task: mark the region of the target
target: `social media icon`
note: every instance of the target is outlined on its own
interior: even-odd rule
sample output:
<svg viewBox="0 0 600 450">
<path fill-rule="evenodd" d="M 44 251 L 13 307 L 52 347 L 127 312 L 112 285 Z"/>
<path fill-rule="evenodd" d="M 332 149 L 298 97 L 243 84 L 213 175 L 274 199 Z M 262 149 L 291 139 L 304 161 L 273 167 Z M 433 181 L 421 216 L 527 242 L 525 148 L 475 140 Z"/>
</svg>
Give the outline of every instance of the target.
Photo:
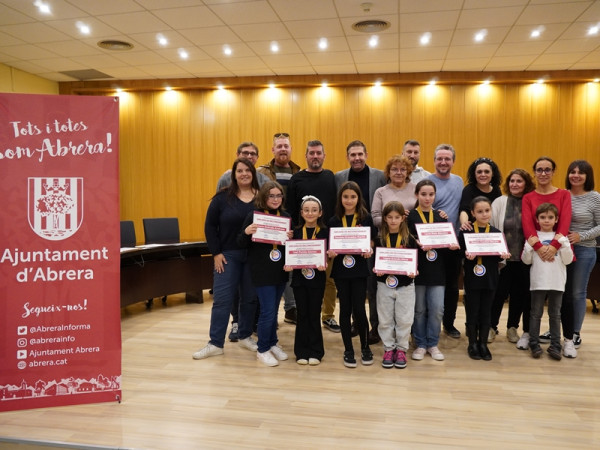
<svg viewBox="0 0 600 450">
<path fill-rule="evenodd" d="M 17 346 L 20 347 L 26 347 L 27 345 L 27 339 L 23 338 L 21 338 L 17 340 Z"/>
<path fill-rule="evenodd" d="M 17 359 L 26 359 L 27 357 L 27 350 L 18 350 L 17 353 Z"/>
<path fill-rule="evenodd" d="M 27 335 L 27 326 L 18 326 L 17 330 L 17 334 L 20 335 Z"/>
<path fill-rule="evenodd" d="M 26 362 L 22 361 L 19 361 L 17 365 L 18 369 L 22 370 L 26 368 L 27 365 Z"/>
</svg>

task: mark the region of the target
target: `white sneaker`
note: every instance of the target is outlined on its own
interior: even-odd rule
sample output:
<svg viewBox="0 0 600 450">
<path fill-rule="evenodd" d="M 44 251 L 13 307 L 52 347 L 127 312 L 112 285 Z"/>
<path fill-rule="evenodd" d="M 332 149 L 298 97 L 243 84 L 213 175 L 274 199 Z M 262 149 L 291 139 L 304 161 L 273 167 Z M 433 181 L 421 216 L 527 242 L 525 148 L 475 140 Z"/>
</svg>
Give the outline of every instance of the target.
<svg viewBox="0 0 600 450">
<path fill-rule="evenodd" d="M 427 351 L 435 361 L 442 361 L 444 360 L 444 356 L 437 346 L 435 346 L 427 349 Z"/>
<path fill-rule="evenodd" d="M 517 343 L 519 339 L 519 336 L 516 328 L 514 327 L 510 327 L 507 331 L 507 339 L 512 343 Z"/>
<path fill-rule="evenodd" d="M 496 335 L 496 331 L 492 328 L 490 327 L 488 334 L 487 342 L 490 343 L 492 343 L 495 339 Z"/>
<path fill-rule="evenodd" d="M 529 349 L 529 342 L 530 336 L 528 332 L 524 332 L 517 342 L 516 347 L 521 350 L 525 350 Z"/>
<path fill-rule="evenodd" d="M 576 358 L 577 356 L 577 351 L 575 348 L 574 343 L 572 339 L 564 339 L 563 351 L 563 355 L 568 358 Z"/>
<path fill-rule="evenodd" d="M 418 347 L 418 348 L 414 350 L 411 356 L 412 359 L 415 360 L 423 360 L 424 357 L 426 353 L 426 349 L 422 347 Z"/>
<path fill-rule="evenodd" d="M 302 365 L 308 365 L 309 363 L 308 359 L 300 358 L 302 359 L 297 359 L 297 364 Z"/>
<path fill-rule="evenodd" d="M 220 348 L 209 343 L 206 346 L 193 354 L 193 359 L 198 360 L 207 358 L 212 356 L 223 355 L 224 353 L 223 348 Z"/>
<path fill-rule="evenodd" d="M 261 353 L 257 351 L 257 359 L 264 364 L 270 367 L 274 367 L 279 365 L 279 363 L 277 360 L 270 351 L 267 351 L 263 353 Z"/>
<path fill-rule="evenodd" d="M 309 365 L 314 366 L 319 365 L 321 362 L 322 361 L 317 358 L 309 358 L 309 362 L 308 360 Z"/>
<path fill-rule="evenodd" d="M 284 361 L 288 359 L 288 355 L 284 352 L 282 348 L 277 345 L 270 347 L 270 351 L 276 359 L 280 361 Z"/>
<path fill-rule="evenodd" d="M 250 336 L 246 338 L 239 340 L 239 345 L 244 348 L 250 351 L 257 351 L 258 345 L 257 347 L 257 342 L 251 337 Z"/>
</svg>

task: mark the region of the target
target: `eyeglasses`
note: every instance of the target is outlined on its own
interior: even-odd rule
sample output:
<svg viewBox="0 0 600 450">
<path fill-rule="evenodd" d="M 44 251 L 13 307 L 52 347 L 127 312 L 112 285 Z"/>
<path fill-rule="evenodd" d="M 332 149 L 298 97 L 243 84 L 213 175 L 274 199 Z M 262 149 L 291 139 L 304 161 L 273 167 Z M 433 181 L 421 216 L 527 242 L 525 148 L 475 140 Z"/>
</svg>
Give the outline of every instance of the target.
<svg viewBox="0 0 600 450">
<path fill-rule="evenodd" d="M 243 151 L 239 154 L 245 157 L 256 157 L 259 155 L 255 152 L 247 151 Z"/>
<path fill-rule="evenodd" d="M 283 198 L 283 194 L 269 194 L 268 197 L 270 199 L 281 199 Z"/>
<path fill-rule="evenodd" d="M 535 171 L 538 174 L 549 174 L 553 172 L 553 169 L 551 168 L 536 168 Z"/>
<path fill-rule="evenodd" d="M 282 137 L 285 138 L 289 138 L 290 135 L 287 133 L 277 133 L 273 135 L 274 139 Z"/>
</svg>

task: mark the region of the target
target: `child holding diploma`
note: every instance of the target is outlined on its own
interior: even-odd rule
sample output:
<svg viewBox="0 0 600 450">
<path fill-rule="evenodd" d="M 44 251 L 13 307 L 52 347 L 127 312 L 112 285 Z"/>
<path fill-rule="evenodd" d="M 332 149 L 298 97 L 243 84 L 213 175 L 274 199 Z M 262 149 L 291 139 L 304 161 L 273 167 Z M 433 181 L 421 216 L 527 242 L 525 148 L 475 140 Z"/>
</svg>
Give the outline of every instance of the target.
<svg viewBox="0 0 600 450">
<path fill-rule="evenodd" d="M 352 341 L 351 328 L 351 316 L 355 317 L 355 325 L 359 332 L 361 348 L 361 361 L 363 365 L 373 365 L 373 356 L 367 341 L 367 322 L 365 306 L 367 279 L 369 272 L 367 261 L 373 253 L 371 240 L 370 247 L 357 254 L 338 254 L 332 250 L 328 250 L 328 257 L 334 258 L 330 277 L 334 279 L 338 293 L 340 308 L 340 324 L 342 337 L 345 349 L 344 356 L 344 366 L 351 368 L 357 367 Z M 364 204 L 361 190 L 357 183 L 349 181 L 342 184 L 338 192 L 335 214 L 329 221 L 329 228 L 348 227 L 370 227 L 372 237 L 376 232 L 372 219 Z"/>
<path fill-rule="evenodd" d="M 254 220 L 254 213 L 256 212 L 285 217 L 290 217 L 283 209 L 284 194 L 281 185 L 274 181 L 268 181 L 260 188 L 255 201 L 255 210 L 246 217 L 238 241 L 239 245 L 248 247 L 248 259 L 250 266 L 250 274 L 259 300 L 260 310 L 257 329 L 258 339 L 257 359 L 268 366 L 277 366 L 279 362 L 288 359 L 287 354 L 278 346 L 277 329 L 277 314 L 281 297 L 289 275 L 283 270 L 284 262 L 284 245 L 251 241 L 252 235 L 257 232 L 258 227 Z M 291 238 L 293 232 L 290 230 L 286 237 Z"/>
<path fill-rule="evenodd" d="M 445 268 L 447 248 L 440 248 L 434 249 L 423 245 L 419 242 L 420 248 L 418 252 L 418 274 L 415 280 L 415 312 L 413 328 L 413 337 L 416 347 L 411 356 L 413 360 L 422 360 L 428 352 L 434 360 L 440 361 L 444 360 L 444 354 L 438 349 L 439 338 L 444 308 L 445 278 Z M 417 200 L 416 207 L 409 212 L 408 219 L 409 230 L 414 237 L 418 236 L 415 224 L 447 222 L 440 214 L 439 210 L 434 210 L 432 206 L 436 195 L 436 184 L 427 178 L 417 183 L 415 190 Z M 454 251 L 460 249 L 457 243 L 449 248 Z"/>
<path fill-rule="evenodd" d="M 492 356 L 487 346 L 487 341 L 491 318 L 491 308 L 499 276 L 498 265 L 502 259 L 510 258 L 510 253 L 503 253 L 499 256 L 495 255 L 478 256 L 466 250 L 464 235 L 468 233 L 501 233 L 498 229 L 489 224 L 492 215 L 491 202 L 487 197 L 476 196 L 471 203 L 471 212 L 475 220 L 471 230 L 464 230 L 460 233 L 459 238 L 461 249 L 465 250 L 464 269 L 464 277 L 466 324 L 467 333 L 469 341 L 468 350 L 469 357 L 476 360 L 491 360 Z"/>
<path fill-rule="evenodd" d="M 384 349 L 382 364 L 384 368 L 405 368 L 407 363 L 406 352 L 408 350 L 409 338 L 414 317 L 415 303 L 415 289 L 413 281 L 417 273 L 411 273 L 407 275 L 394 275 L 374 270 L 377 277 L 377 309 L 379 322 L 378 331 L 382 341 Z M 402 204 L 396 201 L 390 201 L 383 207 L 381 232 L 377 246 L 392 248 L 417 248 L 417 242 L 410 233 L 405 216 L 405 210 Z"/>
<path fill-rule="evenodd" d="M 301 365 L 319 365 L 324 355 L 324 348 L 320 317 L 323 297 L 325 289 L 326 276 L 325 272 L 327 261 L 324 265 L 319 266 L 315 269 L 309 268 L 293 269 L 291 284 L 296 302 L 297 314 L 297 322 L 295 332 L 294 350 L 296 357 L 296 362 Z M 327 239 L 328 232 L 321 219 L 322 215 L 322 206 L 319 199 L 308 194 L 301 199 L 299 225 L 294 231 L 293 239 L 309 240 L 314 239 Z M 286 265 L 283 269 L 289 272 L 292 268 Z"/>
</svg>

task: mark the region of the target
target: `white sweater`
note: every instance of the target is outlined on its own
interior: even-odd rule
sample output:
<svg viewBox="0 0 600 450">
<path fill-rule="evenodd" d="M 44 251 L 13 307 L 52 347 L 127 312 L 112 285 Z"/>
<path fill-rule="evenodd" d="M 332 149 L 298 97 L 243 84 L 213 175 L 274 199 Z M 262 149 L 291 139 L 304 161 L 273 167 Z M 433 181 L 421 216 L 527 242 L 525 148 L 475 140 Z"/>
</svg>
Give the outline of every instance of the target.
<svg viewBox="0 0 600 450">
<path fill-rule="evenodd" d="M 561 246 L 552 262 L 547 262 L 543 261 L 528 242 L 525 242 L 524 250 L 521 256 L 522 261 L 527 264 L 531 264 L 530 275 L 530 290 L 551 290 L 564 292 L 566 280 L 566 266 L 572 262 L 573 258 L 573 252 L 567 237 L 563 236 L 559 241 Z M 538 237 L 541 243 L 545 245 L 550 243 L 556 233 L 552 232 L 547 232 L 537 231 Z"/>
</svg>

